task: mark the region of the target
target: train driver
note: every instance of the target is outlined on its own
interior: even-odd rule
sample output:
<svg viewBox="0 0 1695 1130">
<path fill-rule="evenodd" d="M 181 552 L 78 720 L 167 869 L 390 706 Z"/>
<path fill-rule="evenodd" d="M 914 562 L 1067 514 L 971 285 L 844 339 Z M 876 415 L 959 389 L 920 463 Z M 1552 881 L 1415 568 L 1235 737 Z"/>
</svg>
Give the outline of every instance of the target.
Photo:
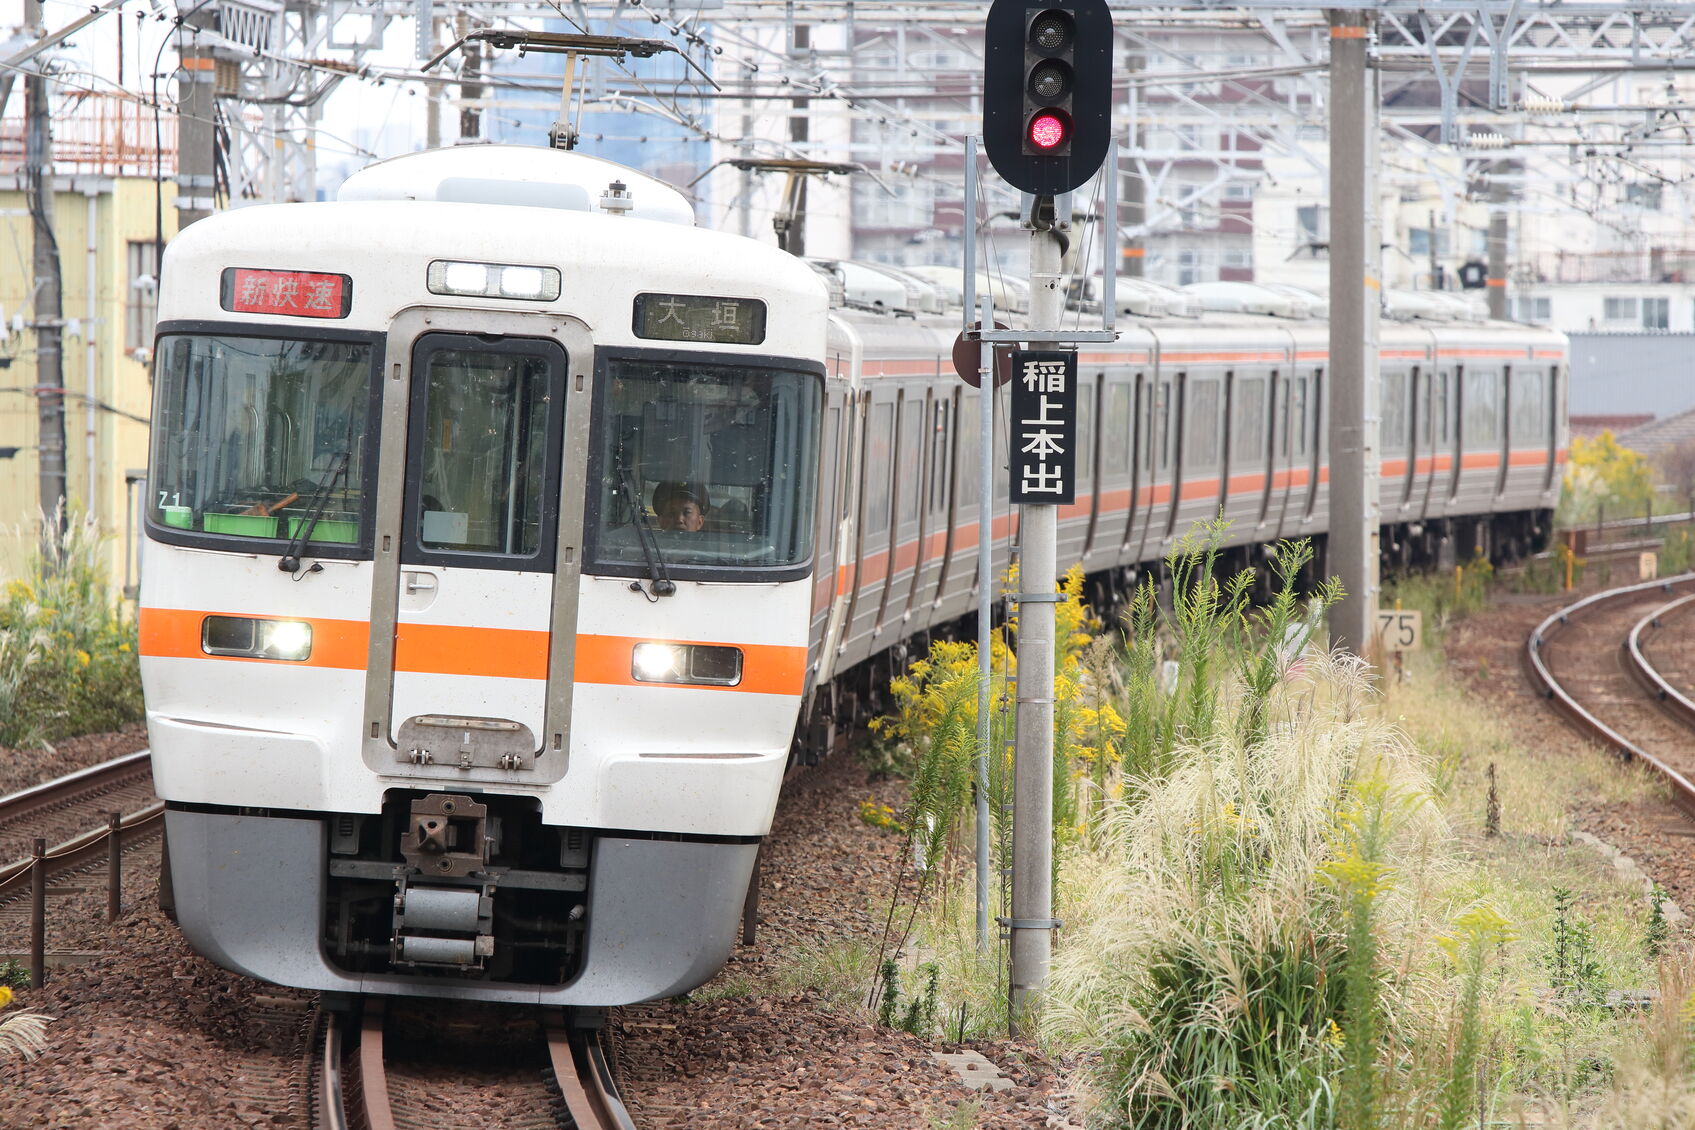
<svg viewBox="0 0 1695 1130">
<path fill-rule="evenodd" d="M 656 486 L 653 496 L 653 507 L 660 529 L 671 531 L 699 532 L 704 529 L 709 507 L 708 494 L 703 484 L 686 481 L 662 481 Z"/>
</svg>

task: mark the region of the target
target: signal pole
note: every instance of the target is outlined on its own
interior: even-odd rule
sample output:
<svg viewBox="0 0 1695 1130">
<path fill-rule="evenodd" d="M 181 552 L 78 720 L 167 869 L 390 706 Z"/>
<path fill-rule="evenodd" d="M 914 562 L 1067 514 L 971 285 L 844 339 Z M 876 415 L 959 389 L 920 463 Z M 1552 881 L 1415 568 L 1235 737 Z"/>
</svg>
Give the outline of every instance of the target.
<svg viewBox="0 0 1695 1130">
<path fill-rule="evenodd" d="M 54 231 L 55 193 L 52 152 L 51 113 L 43 58 L 36 57 L 25 79 L 27 130 L 25 163 L 32 231 L 34 288 L 32 328 L 36 336 L 36 393 L 39 431 L 38 497 L 43 526 L 42 541 L 45 561 L 52 565 L 64 533 L 67 484 L 62 362 L 63 315 L 61 261 Z M 41 0 L 26 0 L 26 25 L 37 39 L 45 35 Z"/>
<path fill-rule="evenodd" d="M 1030 1025 L 1050 966 L 1053 930 L 1052 853 L 1055 596 L 1057 585 L 1057 505 L 1025 503 L 1019 507 L 1020 568 L 1017 643 L 1017 701 L 1013 799 L 1014 808 L 1009 1011 L 1011 1032 L 1019 1036 Z M 1036 350 L 1056 348 L 1063 343 L 1036 336 L 1061 329 L 1064 306 L 1060 243 L 1051 198 L 1037 198 L 1033 213 L 1048 203 L 1048 227 L 1035 215 L 1030 246 L 1030 348 Z M 1020 422 L 1014 419 L 1011 430 L 1016 436 Z M 1013 381 L 1022 379 L 1015 362 Z"/>
<path fill-rule="evenodd" d="M 1379 100 L 1375 72 L 1369 65 L 1370 14 L 1335 9 L 1330 15 L 1330 242 L 1329 409 L 1328 432 L 1329 500 L 1328 571 L 1340 579 L 1347 593 L 1330 611 L 1331 643 L 1367 657 L 1375 640 L 1379 552 L 1378 327 L 1381 291 L 1374 177 Z"/>
<path fill-rule="evenodd" d="M 1063 230 L 1070 225 L 1069 207 L 1060 215 L 1055 204 L 1096 175 L 1111 148 L 1111 75 L 1112 17 L 1105 0 L 993 0 L 985 22 L 984 145 L 991 163 L 1004 180 L 1027 194 L 1026 227 L 1031 231 L 1028 351 L 1014 353 L 1009 437 L 1010 497 L 1019 507 L 1018 675 L 1016 745 L 1013 772 L 1013 849 L 1010 916 L 1000 921 L 1010 931 L 1009 1026 L 1015 1036 L 1035 1027 L 1050 963 L 1053 930 L 1052 848 L 1055 615 L 1057 596 L 1057 509 L 1076 498 L 1077 342 L 1114 340 L 1110 264 L 1101 331 L 1065 331 L 1064 326 Z M 1108 263 L 1117 253 L 1116 159 L 1107 173 Z M 967 272 L 968 298 L 974 297 L 975 276 Z M 981 339 L 1000 336 L 985 324 Z"/>
</svg>

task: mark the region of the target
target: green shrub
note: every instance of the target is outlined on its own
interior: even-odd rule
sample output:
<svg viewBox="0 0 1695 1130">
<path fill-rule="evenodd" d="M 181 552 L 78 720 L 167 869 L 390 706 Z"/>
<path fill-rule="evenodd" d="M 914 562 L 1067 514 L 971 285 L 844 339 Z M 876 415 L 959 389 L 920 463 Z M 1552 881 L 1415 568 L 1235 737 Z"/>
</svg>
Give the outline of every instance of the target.
<svg viewBox="0 0 1695 1130">
<path fill-rule="evenodd" d="M 0 595 L 0 745 L 16 746 L 51 741 L 77 734 L 115 729 L 143 717 L 135 619 L 126 614 L 107 581 L 99 550 L 101 538 L 92 519 L 72 517 L 60 546 L 50 554 L 37 554 L 24 577 L 8 583 Z"/>
</svg>

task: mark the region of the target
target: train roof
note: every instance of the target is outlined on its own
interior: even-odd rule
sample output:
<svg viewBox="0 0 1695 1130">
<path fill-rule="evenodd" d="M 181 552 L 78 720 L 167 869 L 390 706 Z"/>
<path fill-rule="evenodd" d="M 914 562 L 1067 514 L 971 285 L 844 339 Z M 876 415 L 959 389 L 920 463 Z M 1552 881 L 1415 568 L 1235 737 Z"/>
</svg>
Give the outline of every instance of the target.
<svg viewBox="0 0 1695 1130">
<path fill-rule="evenodd" d="M 588 323 L 597 345 L 690 348 L 696 343 L 637 338 L 632 302 L 637 293 L 759 299 L 766 303 L 765 337 L 756 345 L 712 345 L 733 352 L 817 358 L 828 312 L 828 289 L 805 262 L 764 243 L 683 223 L 659 199 L 653 219 L 639 216 L 644 177 L 588 157 L 601 180 L 610 168 L 633 193 L 638 207 L 629 213 L 472 199 L 403 198 L 385 194 L 402 181 L 403 158 L 388 162 L 382 183 L 368 181 L 360 199 L 247 207 L 215 214 L 184 229 L 166 248 L 159 308 L 160 321 L 237 321 L 359 331 L 385 331 L 397 313 L 409 307 L 525 309 L 571 315 Z M 233 313 L 225 273 L 237 269 L 345 275 L 352 294 L 344 315 L 333 319 L 272 312 Z M 427 281 L 430 263 L 439 260 L 559 268 L 561 279 L 558 299 L 525 301 L 432 293 Z M 464 164 L 423 161 L 420 196 L 439 190 L 443 172 Z M 478 147 L 461 153 L 485 154 L 504 147 Z"/>
</svg>

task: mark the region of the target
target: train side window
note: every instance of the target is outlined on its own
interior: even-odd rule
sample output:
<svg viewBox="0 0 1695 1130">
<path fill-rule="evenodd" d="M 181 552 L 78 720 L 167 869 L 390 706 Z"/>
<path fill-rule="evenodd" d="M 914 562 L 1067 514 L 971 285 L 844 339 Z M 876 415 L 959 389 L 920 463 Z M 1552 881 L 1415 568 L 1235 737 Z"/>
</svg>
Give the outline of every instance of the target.
<svg viewBox="0 0 1695 1130">
<path fill-rule="evenodd" d="M 1266 379 L 1259 377 L 1239 379 L 1232 392 L 1237 403 L 1236 425 L 1232 440 L 1231 461 L 1236 467 L 1246 466 L 1262 459 L 1265 451 L 1266 425 Z"/>
<path fill-rule="evenodd" d="M 949 475 L 949 458 L 952 453 L 951 435 L 949 426 L 951 405 L 949 400 L 938 398 L 934 404 L 930 443 L 929 508 L 932 513 L 939 513 L 946 509 L 948 497 Z"/>
<path fill-rule="evenodd" d="M 1452 405 L 1451 398 L 1450 373 L 1444 370 L 1438 373 L 1435 380 L 1436 388 L 1434 412 L 1439 434 L 1439 442 L 1445 445 L 1450 441 L 1452 435 L 1451 428 Z"/>
<path fill-rule="evenodd" d="M 1417 422 L 1415 428 L 1415 440 L 1419 447 L 1428 453 L 1433 437 L 1431 401 L 1428 376 L 1423 387 L 1424 396 L 1420 397 L 1420 381 L 1421 367 L 1415 365 L 1412 370 L 1412 395 L 1414 399 L 1414 411 Z"/>
<path fill-rule="evenodd" d="M 1105 477 L 1120 477 L 1129 472 L 1132 440 L 1131 431 L 1131 387 L 1126 383 L 1113 383 L 1108 389 L 1105 412 L 1101 430 L 1102 444 L 1102 472 Z"/>
<path fill-rule="evenodd" d="M 894 405 L 888 402 L 872 404 L 871 424 L 867 434 L 865 469 L 865 532 L 870 535 L 887 528 L 890 516 L 891 496 L 891 458 L 893 449 Z"/>
<path fill-rule="evenodd" d="M 1398 371 L 1384 372 L 1381 377 L 1380 438 L 1380 449 L 1385 452 L 1397 452 L 1405 450 L 1407 423 L 1407 373 Z"/>
<path fill-rule="evenodd" d="M 1188 429 L 1185 438 L 1185 465 L 1188 470 L 1211 466 L 1217 463 L 1219 456 L 1219 413 L 1220 389 L 1218 379 L 1194 381 L 1190 388 L 1187 412 Z"/>
<path fill-rule="evenodd" d="M 1096 386 L 1084 382 L 1078 390 L 1075 479 L 1078 484 L 1087 485 L 1093 481 L 1093 456 L 1095 436 L 1093 426 Z"/>
<path fill-rule="evenodd" d="M 1158 385 L 1156 412 L 1158 419 L 1158 462 L 1160 469 L 1167 470 L 1171 467 L 1174 437 L 1172 423 L 1172 382 L 1164 381 Z"/>
<path fill-rule="evenodd" d="M 962 396 L 959 409 L 957 491 L 961 508 L 977 505 L 980 500 L 980 473 L 979 460 L 981 433 L 978 418 L 980 410 L 980 394 L 972 392 Z"/>
<path fill-rule="evenodd" d="M 899 448 L 899 461 L 896 473 L 898 485 L 898 504 L 895 520 L 902 525 L 916 519 L 922 476 L 922 426 L 924 407 L 922 400 L 914 398 L 905 400 L 901 409 Z"/>
<path fill-rule="evenodd" d="M 1306 455 L 1308 448 L 1308 423 L 1309 379 L 1304 376 L 1297 376 L 1293 382 L 1291 416 L 1293 421 L 1294 443 L 1294 452 L 1298 455 Z"/>
<path fill-rule="evenodd" d="M 1490 369 L 1473 369 L 1465 372 L 1463 393 L 1465 410 L 1464 429 L 1465 442 L 1470 446 L 1483 446 L 1498 443 L 1500 439 L 1500 417 L 1499 413 L 1500 379 L 1498 371 Z"/>
<path fill-rule="evenodd" d="M 1513 372 L 1511 440 L 1514 444 L 1533 443 L 1545 438 L 1546 396 L 1547 373 L 1543 371 L 1519 369 Z"/>
</svg>

